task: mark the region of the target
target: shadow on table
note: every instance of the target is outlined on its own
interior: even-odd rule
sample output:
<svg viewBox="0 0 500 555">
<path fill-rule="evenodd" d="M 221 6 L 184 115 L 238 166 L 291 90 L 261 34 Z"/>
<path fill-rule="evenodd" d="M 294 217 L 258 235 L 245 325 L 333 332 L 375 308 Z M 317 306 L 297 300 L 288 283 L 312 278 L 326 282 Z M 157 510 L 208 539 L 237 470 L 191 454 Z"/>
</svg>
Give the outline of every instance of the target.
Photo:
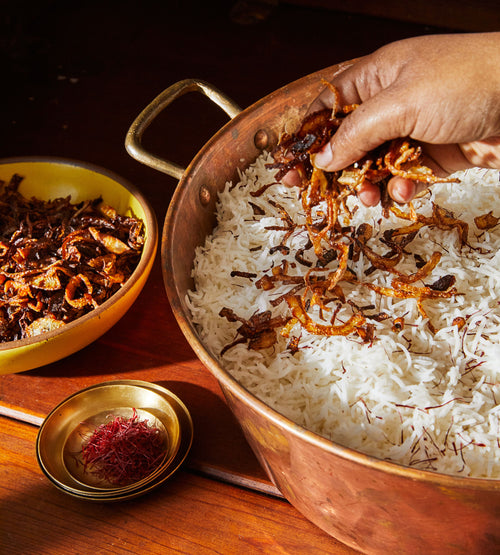
<svg viewBox="0 0 500 555">
<path fill-rule="evenodd" d="M 180 381 L 158 381 L 157 384 L 171 391 L 181 399 L 189 410 L 193 421 L 194 431 L 193 445 L 186 465 L 191 469 L 214 476 L 218 473 L 230 480 L 237 483 L 241 480 L 248 479 L 266 483 L 270 483 L 244 436 L 239 424 L 225 402 L 217 395 L 192 383 Z"/>
<path fill-rule="evenodd" d="M 182 476 L 174 475 L 163 485 L 142 497 L 117 503 L 102 503 L 75 498 L 58 490 L 41 477 L 39 484 L 32 481 L 38 477 L 31 477 L 31 483 L 18 486 L 18 493 L 14 491 L 0 499 L 0 552 L 12 555 L 63 553 L 90 553 L 99 545 L 99 553 L 118 553 L 141 552 L 141 545 L 130 545 L 130 538 L 135 539 L 140 543 L 157 544 L 158 540 L 153 520 L 161 520 L 161 508 L 166 499 L 181 495 L 189 487 Z M 142 515 L 144 519 L 137 519 L 137 515 Z M 161 548 L 161 541 L 157 547 Z"/>
</svg>

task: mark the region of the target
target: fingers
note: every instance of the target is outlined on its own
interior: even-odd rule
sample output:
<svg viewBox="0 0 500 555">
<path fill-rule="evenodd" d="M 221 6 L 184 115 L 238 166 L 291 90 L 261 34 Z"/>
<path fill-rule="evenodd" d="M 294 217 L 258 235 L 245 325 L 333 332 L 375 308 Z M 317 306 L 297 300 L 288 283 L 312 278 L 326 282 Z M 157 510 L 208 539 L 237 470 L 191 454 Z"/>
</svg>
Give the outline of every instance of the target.
<svg viewBox="0 0 500 555">
<path fill-rule="evenodd" d="M 357 108 L 347 116 L 330 142 L 318 153 L 316 162 L 319 167 L 328 171 L 336 171 L 344 168 L 358 160 L 385 141 L 398 136 L 404 123 L 407 128 L 406 120 L 401 120 L 402 109 L 398 107 L 398 98 L 390 88 L 394 80 L 394 75 L 385 75 L 386 69 L 382 70 L 383 76 L 379 72 L 379 65 L 373 61 L 377 54 L 372 54 L 361 59 L 347 69 L 334 77 L 332 83 L 338 93 L 338 99 L 328 86 L 310 107 L 309 112 L 325 108 L 332 108 L 338 100 L 339 108 L 346 105 L 359 104 Z M 393 67 L 387 72 L 392 74 Z"/>
<path fill-rule="evenodd" d="M 414 181 L 397 176 L 390 179 L 387 186 L 390 197 L 397 202 L 404 204 L 409 202 L 419 193 L 428 187 L 425 183 Z M 359 199 L 366 207 L 374 206 L 379 203 L 381 196 L 379 187 L 367 181 L 362 184 L 357 193 Z M 283 177 L 282 183 L 291 188 L 300 186 L 301 182 L 298 171 L 292 170 Z"/>
<path fill-rule="evenodd" d="M 425 184 L 421 184 L 423 187 L 418 187 L 417 183 L 411 180 L 400 177 L 392 177 L 388 183 L 388 192 L 393 200 L 399 203 L 409 203 L 421 189 L 425 188 Z"/>
<path fill-rule="evenodd" d="M 409 202 L 422 190 L 426 188 L 425 183 L 417 183 L 411 180 L 399 177 L 392 177 L 388 183 L 388 192 L 392 199 L 398 203 L 405 204 Z M 373 206 L 377 205 L 381 198 L 379 186 L 368 183 L 364 183 L 358 191 L 358 199 L 366 206 Z"/>
<path fill-rule="evenodd" d="M 379 187 L 368 182 L 363 183 L 358 191 L 358 198 L 364 205 L 369 207 L 377 205 L 380 200 L 380 191 Z"/>
<path fill-rule="evenodd" d="M 361 73 L 365 58 L 360 58 L 352 65 L 335 75 L 331 82 L 336 88 L 339 95 L 338 100 L 340 106 L 354 104 L 358 104 L 362 102 L 362 98 L 356 86 L 358 79 L 357 75 Z M 327 85 L 315 100 L 311 104 L 308 109 L 307 114 L 327 108 L 331 109 L 336 105 L 337 97 Z"/>
<path fill-rule="evenodd" d="M 495 136 L 482 140 L 460 144 L 460 150 L 463 155 L 466 164 L 483 167 L 492 168 L 500 168 L 500 136 Z"/>
<path fill-rule="evenodd" d="M 397 100 L 390 89 L 388 89 L 367 100 L 346 117 L 330 141 L 316 156 L 316 162 L 319 167 L 328 171 L 338 171 L 363 158 L 367 153 L 389 140 L 410 135 L 414 122 L 415 117 L 412 108 L 404 107 Z"/>
<path fill-rule="evenodd" d="M 299 174 L 296 170 L 292 170 L 285 174 L 286 175 L 282 178 L 281 182 L 286 186 L 290 188 L 297 187 L 301 186 L 301 180 Z"/>
<path fill-rule="evenodd" d="M 464 159 L 461 155 L 457 145 L 433 145 L 423 144 L 423 155 L 421 164 L 431 169 L 435 176 L 446 177 L 455 171 L 471 166 L 463 163 Z M 417 195 L 428 187 L 427 183 L 407 179 L 399 176 L 394 176 L 389 181 L 387 185 L 388 195 L 395 201 L 399 203 L 408 203 Z"/>
</svg>

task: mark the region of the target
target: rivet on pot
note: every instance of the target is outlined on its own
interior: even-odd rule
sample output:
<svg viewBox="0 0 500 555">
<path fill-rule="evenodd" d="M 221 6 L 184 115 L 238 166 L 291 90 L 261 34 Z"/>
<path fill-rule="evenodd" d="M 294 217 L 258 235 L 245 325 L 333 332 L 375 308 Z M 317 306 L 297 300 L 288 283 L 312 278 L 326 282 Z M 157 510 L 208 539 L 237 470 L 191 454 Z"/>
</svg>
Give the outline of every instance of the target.
<svg viewBox="0 0 500 555">
<path fill-rule="evenodd" d="M 262 129 L 258 131 L 257 132 L 254 137 L 254 143 L 257 148 L 261 150 L 266 149 L 269 145 L 269 136 L 267 132 Z"/>
<path fill-rule="evenodd" d="M 201 185 L 199 191 L 199 198 L 202 205 L 204 206 L 208 205 L 211 199 L 211 195 L 210 191 L 205 185 Z"/>
</svg>

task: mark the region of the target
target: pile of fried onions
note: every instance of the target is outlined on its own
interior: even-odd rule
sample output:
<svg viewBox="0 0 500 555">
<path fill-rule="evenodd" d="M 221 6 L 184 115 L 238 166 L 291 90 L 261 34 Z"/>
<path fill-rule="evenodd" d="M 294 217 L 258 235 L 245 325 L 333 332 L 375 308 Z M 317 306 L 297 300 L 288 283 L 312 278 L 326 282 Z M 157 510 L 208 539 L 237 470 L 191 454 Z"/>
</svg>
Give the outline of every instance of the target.
<svg viewBox="0 0 500 555">
<path fill-rule="evenodd" d="M 431 216 L 419 215 L 411 202 L 406 208 L 395 205 L 386 192 L 390 177 L 398 176 L 428 184 L 458 180 L 438 177 L 423 164 L 421 147 L 408 138 L 394 140 L 382 145 L 351 166 L 339 172 L 326 172 L 314 166 L 314 156 L 332 137 L 348 113 L 355 109 L 356 105 L 341 107 L 337 104 L 332 110 L 325 109 L 306 116 L 296 134 L 284 134 L 272 154 L 274 161 L 268 168 L 277 170 L 277 183 L 292 169 L 300 176 L 298 191 L 305 219 L 308 243 L 304 249 L 295 253 L 295 260 L 304 267 L 303 275 L 289 275 L 286 260 L 256 281 L 254 285 L 263 290 L 271 290 L 277 285 L 290 285 L 290 292 L 271 302 L 275 305 L 287 301 L 290 317 L 272 317 L 270 311 L 255 314 L 249 319 L 241 318 L 226 306 L 219 314 L 231 321 L 240 321 L 237 339 L 223 349 L 222 354 L 236 344 L 247 342 L 250 349 L 263 349 L 276 344 L 276 330 L 280 328 L 282 336 L 288 337 L 296 325 L 313 334 L 327 336 L 355 334 L 366 344 L 374 340 L 374 320 L 393 318 L 393 330 L 400 330 L 404 325 L 404 318 L 384 313 L 374 313 L 374 306 L 359 307 L 347 300 L 342 287 L 345 282 L 368 288 L 381 295 L 403 299 L 414 299 L 422 317 L 427 318 L 423 302 L 452 297 L 457 294 L 454 275 L 446 275 L 433 282 L 431 276 L 442 255 L 434 251 L 427 260 L 415 253 L 415 271 L 407 276 L 396 267 L 406 253 L 406 249 L 421 229 L 456 230 L 462 248 L 468 242 L 468 225 L 440 206 L 433 204 Z M 388 230 L 379 239 L 387 252 L 381 256 L 370 242 L 375 234 L 372 226 L 368 222 L 355 227 L 350 222 L 353 213 L 345 201 L 355 195 L 365 181 L 380 187 L 383 218 L 392 213 L 408 223 L 402 227 Z M 391 273 L 390 286 L 383 287 L 357 279 L 348 264 L 359 257 L 361 252 L 370 261 L 371 267 L 367 273 L 376 270 Z M 295 223 L 283 207 L 273 200 L 269 202 L 282 221 L 283 225 L 272 228 L 285 231 L 280 244 L 271 248 L 290 253 L 287 241 L 297 228 L 305 225 Z M 337 305 L 328 325 L 317 323 L 310 314 L 311 308 L 317 306 L 323 319 L 323 312 L 331 302 Z M 336 322 L 340 306 L 350 305 L 352 314 L 348 320 Z M 290 340 L 289 349 L 296 352 L 299 340 L 296 336 Z M 314 253 L 315 264 L 304 257 L 305 250 Z M 487 214 L 477 221 L 485 227 L 490 226 Z M 269 186 L 265 186 L 251 195 L 260 197 Z M 437 331 L 428 319 L 430 331 Z M 463 319 L 457 319 L 456 325 L 463 325 Z M 431 284 L 424 284 L 430 277 Z"/>
<path fill-rule="evenodd" d="M 72 204 L 69 197 L 45 201 L 35 198 L 26 199 L 18 190 L 22 177 L 15 174 L 8 184 L 0 182 L 3 190 L 0 196 L 0 342 L 7 342 L 34 336 L 61 327 L 94 309 L 112 296 L 128 279 L 138 264 L 144 245 L 143 222 L 135 218 L 117 214 L 116 210 L 102 203 L 100 198 Z"/>
</svg>

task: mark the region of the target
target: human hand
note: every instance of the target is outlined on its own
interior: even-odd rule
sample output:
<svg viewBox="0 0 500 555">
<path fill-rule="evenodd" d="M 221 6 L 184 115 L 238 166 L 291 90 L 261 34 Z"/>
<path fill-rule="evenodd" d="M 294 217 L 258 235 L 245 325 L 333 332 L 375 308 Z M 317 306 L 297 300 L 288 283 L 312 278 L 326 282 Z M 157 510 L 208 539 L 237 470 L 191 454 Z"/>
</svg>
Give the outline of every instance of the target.
<svg viewBox="0 0 500 555">
<path fill-rule="evenodd" d="M 456 171 L 475 166 L 500 168 L 500 33 L 478 33 L 474 34 L 440 35 L 417 37 L 389 44 L 361 59 L 334 78 L 332 82 L 339 92 L 341 105 L 357 103 L 361 105 L 347 116 L 330 141 L 315 157 L 315 165 L 327 171 L 338 171 L 360 159 L 371 150 L 388 140 L 408 136 L 420 142 L 424 153 L 424 163 L 439 176 L 446 176 Z M 387 185 L 389 193 L 397 202 L 407 202 L 428 185 L 394 176 Z M 376 185 L 366 184 L 357 192 L 360 199 L 365 205 L 374 205 L 380 200 L 380 192 Z M 327 87 L 310 107 L 309 113 L 333 105 L 334 99 L 332 91 Z"/>
</svg>

